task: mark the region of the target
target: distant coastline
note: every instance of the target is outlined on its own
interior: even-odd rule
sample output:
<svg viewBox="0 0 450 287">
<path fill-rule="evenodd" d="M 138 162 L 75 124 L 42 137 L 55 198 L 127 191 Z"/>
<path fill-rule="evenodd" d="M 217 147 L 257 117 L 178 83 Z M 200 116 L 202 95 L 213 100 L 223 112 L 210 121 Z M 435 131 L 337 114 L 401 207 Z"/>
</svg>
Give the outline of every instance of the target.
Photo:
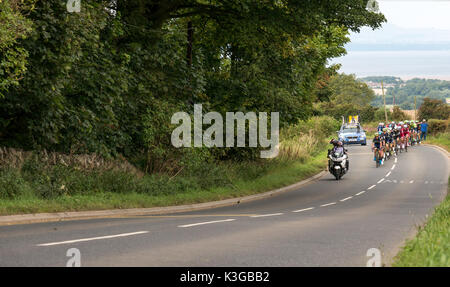
<svg viewBox="0 0 450 287">
<path fill-rule="evenodd" d="M 354 74 L 359 78 L 370 76 L 392 76 L 399 77 L 403 80 L 407 80 L 415 78 L 431 79 L 450 80 L 450 50 L 421 50 L 387 51 L 383 50 L 377 51 L 349 51 L 347 55 L 330 60 L 330 64 L 341 64 L 340 72 L 348 74 Z"/>
</svg>

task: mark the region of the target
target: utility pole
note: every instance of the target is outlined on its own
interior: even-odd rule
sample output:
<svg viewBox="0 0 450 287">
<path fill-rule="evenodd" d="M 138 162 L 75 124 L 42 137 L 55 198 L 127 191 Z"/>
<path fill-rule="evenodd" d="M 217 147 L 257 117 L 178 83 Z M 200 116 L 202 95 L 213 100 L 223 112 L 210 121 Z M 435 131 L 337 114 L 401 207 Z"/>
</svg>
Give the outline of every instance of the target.
<svg viewBox="0 0 450 287">
<path fill-rule="evenodd" d="M 386 103 L 384 91 L 383 81 L 381 81 L 382 93 L 384 103 L 385 119 L 386 125 L 388 121 L 386 107 Z"/>
<path fill-rule="evenodd" d="M 414 108 L 415 106 L 414 111 L 414 120 L 416 121 L 417 120 L 416 107 L 416 95 L 414 98 Z"/>
</svg>

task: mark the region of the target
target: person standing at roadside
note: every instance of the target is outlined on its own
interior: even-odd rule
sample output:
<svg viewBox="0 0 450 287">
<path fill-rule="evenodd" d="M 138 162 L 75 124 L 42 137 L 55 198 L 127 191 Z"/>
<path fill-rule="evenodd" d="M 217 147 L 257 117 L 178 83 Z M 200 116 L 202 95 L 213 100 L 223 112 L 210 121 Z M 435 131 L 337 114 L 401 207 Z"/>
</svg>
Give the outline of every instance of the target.
<svg viewBox="0 0 450 287">
<path fill-rule="evenodd" d="M 426 140 L 428 125 L 425 119 L 424 119 L 421 124 L 420 126 L 421 130 L 421 134 L 420 138 L 421 142 L 422 140 Z"/>
</svg>

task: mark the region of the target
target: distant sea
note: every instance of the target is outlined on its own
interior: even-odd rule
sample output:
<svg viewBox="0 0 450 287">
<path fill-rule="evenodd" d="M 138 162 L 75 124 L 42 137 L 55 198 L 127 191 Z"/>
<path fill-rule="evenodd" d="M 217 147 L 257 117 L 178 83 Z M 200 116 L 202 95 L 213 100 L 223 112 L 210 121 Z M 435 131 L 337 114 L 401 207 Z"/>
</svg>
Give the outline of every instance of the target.
<svg viewBox="0 0 450 287">
<path fill-rule="evenodd" d="M 357 77 L 374 76 L 396 76 L 406 80 L 416 77 L 423 78 L 428 78 L 450 80 L 450 49 L 448 50 L 425 50 L 383 51 L 350 51 L 344 57 L 336 58 L 329 62 L 332 64 L 337 63 L 343 64 L 340 71 L 348 74 L 356 74 Z"/>
</svg>

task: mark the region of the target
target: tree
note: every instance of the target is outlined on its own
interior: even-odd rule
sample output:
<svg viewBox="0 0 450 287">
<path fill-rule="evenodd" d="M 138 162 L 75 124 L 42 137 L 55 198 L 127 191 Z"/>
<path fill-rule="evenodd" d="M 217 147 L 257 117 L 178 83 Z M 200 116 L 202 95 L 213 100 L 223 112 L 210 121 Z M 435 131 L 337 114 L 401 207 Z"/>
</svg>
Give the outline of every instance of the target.
<svg viewBox="0 0 450 287">
<path fill-rule="evenodd" d="M 330 78 L 330 89 L 333 90 L 331 99 L 334 103 L 338 104 L 345 103 L 351 103 L 357 106 L 361 107 L 367 105 L 374 99 L 375 95 L 372 89 L 371 89 L 363 82 L 356 79 L 355 75 L 338 74 Z"/>
<path fill-rule="evenodd" d="M 21 39 L 25 39 L 30 34 L 32 22 L 22 14 L 30 11 L 32 2 L 28 1 L 24 5 L 23 1 L 8 0 L 0 1 L 0 99 L 4 96 L 3 93 L 10 87 L 14 85 L 18 85 L 21 78 L 25 72 L 28 54 L 28 51 L 23 48 L 19 43 Z"/>
<path fill-rule="evenodd" d="M 438 119 L 445 120 L 449 118 L 450 114 L 450 106 L 447 105 L 444 101 L 435 99 L 425 98 L 422 104 L 419 109 L 418 114 L 419 119 Z"/>
</svg>

